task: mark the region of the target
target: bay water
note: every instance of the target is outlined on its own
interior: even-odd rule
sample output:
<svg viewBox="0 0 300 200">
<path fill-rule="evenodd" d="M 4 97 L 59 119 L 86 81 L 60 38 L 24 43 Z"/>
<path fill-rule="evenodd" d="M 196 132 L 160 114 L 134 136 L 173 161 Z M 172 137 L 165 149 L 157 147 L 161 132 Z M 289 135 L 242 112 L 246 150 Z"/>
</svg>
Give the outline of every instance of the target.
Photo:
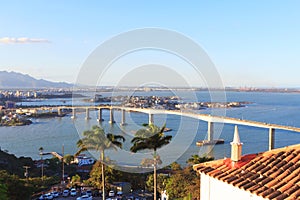
<svg viewBox="0 0 300 200">
<path fill-rule="evenodd" d="M 82 132 L 89 129 L 94 125 L 98 125 L 104 128 L 108 132 L 123 135 L 126 139 L 122 150 L 110 150 L 106 153 L 111 159 L 122 165 L 140 165 L 142 159 L 147 158 L 151 158 L 151 152 L 147 151 L 135 154 L 130 152 L 131 140 L 134 136 L 135 131 L 141 128 L 143 123 L 148 123 L 148 114 L 134 112 L 126 113 L 126 126 L 121 126 L 121 111 L 114 111 L 115 124 L 109 124 L 109 110 L 103 110 L 103 117 L 104 121 L 100 123 L 97 120 L 97 111 L 90 111 L 90 115 L 91 119 L 85 121 L 85 112 L 77 112 L 77 119 L 71 119 L 71 114 L 63 117 L 33 119 L 33 124 L 27 126 L 9 127 L 0 127 L 0 148 L 18 156 L 32 157 L 34 159 L 39 159 L 39 148 L 43 147 L 45 152 L 55 152 L 62 153 L 62 146 L 65 154 L 74 154 L 77 150 L 76 142 L 82 137 Z M 194 154 L 213 156 L 218 159 L 230 156 L 230 143 L 233 137 L 234 125 L 228 124 L 216 124 L 215 129 L 215 138 L 221 138 L 225 140 L 224 144 L 200 147 L 196 146 L 196 141 L 207 138 L 207 122 L 200 121 L 195 119 L 173 115 L 160 115 L 154 115 L 154 122 L 161 127 L 165 122 L 167 127 L 172 129 L 172 131 L 165 133 L 173 136 L 172 142 L 168 145 L 162 148 L 158 152 L 163 162 L 163 166 L 175 161 L 185 166 L 187 158 Z M 226 102 L 240 101 L 251 102 L 244 107 L 222 109 L 218 108 L 195 111 L 193 112 L 211 114 L 220 114 L 232 117 L 263 122 L 300 127 L 300 94 L 296 93 L 244 92 L 226 92 Z M 239 130 L 240 138 L 243 143 L 243 154 L 258 153 L 268 150 L 268 129 L 244 126 L 239 125 Z M 149 92 L 136 92 L 132 95 L 149 96 L 171 96 L 176 95 L 182 97 L 183 101 L 188 102 L 192 102 L 196 100 L 204 102 L 211 101 L 211 93 L 204 91 L 177 91 L 177 93 L 165 91 L 153 91 Z M 300 143 L 300 133 L 287 131 L 275 130 L 275 147 L 277 148 Z M 22 105 L 78 105 L 90 105 L 81 99 L 50 99 L 45 100 L 26 102 L 22 102 Z M 99 154 L 91 152 L 91 155 L 97 159 Z M 106 92 L 100 94 L 106 96 L 112 95 L 112 93 Z M 113 95 L 127 95 L 126 93 L 120 92 Z"/>
</svg>

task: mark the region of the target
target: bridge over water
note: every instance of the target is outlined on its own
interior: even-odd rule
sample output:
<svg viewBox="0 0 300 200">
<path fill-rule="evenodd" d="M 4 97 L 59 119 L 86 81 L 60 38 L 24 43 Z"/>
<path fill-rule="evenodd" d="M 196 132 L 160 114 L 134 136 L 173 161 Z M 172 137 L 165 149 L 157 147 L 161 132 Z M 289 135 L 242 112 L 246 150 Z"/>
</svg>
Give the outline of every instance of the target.
<svg viewBox="0 0 300 200">
<path fill-rule="evenodd" d="M 115 123 L 114 118 L 114 111 L 121 111 L 121 125 L 126 125 L 125 112 L 137 112 L 144 113 L 148 114 L 149 118 L 149 124 L 154 123 L 154 115 L 158 114 L 177 115 L 197 119 L 208 123 L 208 141 L 213 141 L 213 127 L 214 123 L 219 123 L 239 125 L 249 126 L 261 128 L 269 129 L 269 148 L 270 150 L 274 148 L 275 130 L 283 130 L 296 132 L 300 132 L 300 127 L 287 126 L 250 120 L 246 120 L 242 119 L 223 116 L 215 116 L 207 114 L 203 114 L 195 113 L 190 111 L 174 110 L 152 109 L 140 108 L 136 108 L 116 106 L 108 106 L 102 105 L 100 106 L 67 106 L 51 107 L 47 107 L 31 108 L 37 110 L 35 111 L 41 110 L 45 111 L 46 110 L 53 112 L 53 111 L 57 110 L 58 115 L 63 115 L 64 110 L 72 110 L 72 114 L 71 118 L 76 119 L 76 111 L 85 111 L 86 115 L 85 119 L 90 119 L 90 111 L 93 110 L 98 112 L 98 121 L 103 121 L 102 114 L 102 110 L 106 109 L 110 111 L 110 116 L 109 123 Z"/>
</svg>

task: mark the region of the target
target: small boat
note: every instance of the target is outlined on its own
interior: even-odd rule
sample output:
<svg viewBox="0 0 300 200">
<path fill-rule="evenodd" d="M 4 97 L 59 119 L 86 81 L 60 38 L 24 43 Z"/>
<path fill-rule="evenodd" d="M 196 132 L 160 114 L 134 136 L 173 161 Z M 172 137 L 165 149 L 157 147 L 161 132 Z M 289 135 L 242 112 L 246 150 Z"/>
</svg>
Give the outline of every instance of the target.
<svg viewBox="0 0 300 200">
<path fill-rule="evenodd" d="M 173 130 L 170 128 L 165 127 L 164 130 L 164 132 L 168 132 Z"/>
<path fill-rule="evenodd" d="M 205 140 L 201 140 L 196 142 L 196 145 L 199 146 L 209 145 L 220 144 L 224 144 L 224 139 L 219 139 L 215 140 L 211 140 L 213 141 Z"/>
</svg>

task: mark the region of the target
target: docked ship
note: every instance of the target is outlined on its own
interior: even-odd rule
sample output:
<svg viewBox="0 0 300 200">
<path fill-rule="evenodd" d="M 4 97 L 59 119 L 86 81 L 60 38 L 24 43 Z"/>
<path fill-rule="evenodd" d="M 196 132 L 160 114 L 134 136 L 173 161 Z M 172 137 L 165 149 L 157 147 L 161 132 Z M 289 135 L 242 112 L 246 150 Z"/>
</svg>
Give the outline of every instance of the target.
<svg viewBox="0 0 300 200">
<path fill-rule="evenodd" d="M 206 140 L 200 140 L 196 142 L 196 145 L 199 146 L 209 145 L 220 144 L 224 144 L 224 139 L 219 139 L 215 140 L 210 140 L 212 141 Z"/>
</svg>

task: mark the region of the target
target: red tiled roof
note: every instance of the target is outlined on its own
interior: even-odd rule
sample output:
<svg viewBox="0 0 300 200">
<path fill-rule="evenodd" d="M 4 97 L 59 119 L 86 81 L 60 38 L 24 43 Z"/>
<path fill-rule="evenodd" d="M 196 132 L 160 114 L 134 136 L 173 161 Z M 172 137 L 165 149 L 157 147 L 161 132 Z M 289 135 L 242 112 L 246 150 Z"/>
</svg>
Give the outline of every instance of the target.
<svg viewBox="0 0 300 200">
<path fill-rule="evenodd" d="M 240 161 L 236 163 L 232 163 L 230 159 L 218 160 L 199 164 L 194 166 L 194 170 L 208 175 L 224 182 L 262 197 L 268 199 L 281 200 L 285 199 L 289 200 L 296 199 L 300 199 L 300 144 L 262 153 L 243 156 Z"/>
</svg>

